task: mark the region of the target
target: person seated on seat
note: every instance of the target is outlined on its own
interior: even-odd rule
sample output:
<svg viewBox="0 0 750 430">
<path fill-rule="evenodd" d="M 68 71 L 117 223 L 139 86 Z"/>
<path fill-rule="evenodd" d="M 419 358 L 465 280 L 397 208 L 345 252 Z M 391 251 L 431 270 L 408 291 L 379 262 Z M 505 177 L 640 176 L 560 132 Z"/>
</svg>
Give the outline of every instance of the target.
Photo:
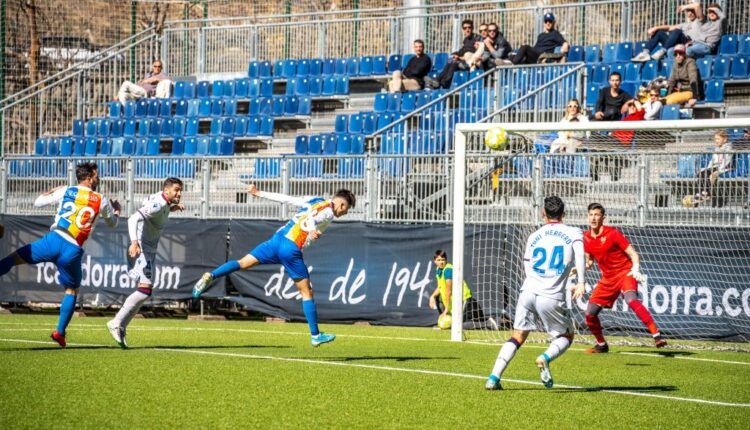
<svg viewBox="0 0 750 430">
<path fill-rule="evenodd" d="M 467 19 L 462 22 L 462 29 L 464 33 L 464 37 L 461 49 L 453 53 L 451 58 L 447 63 L 436 79 L 429 77 L 425 78 L 426 86 L 433 89 L 446 88 L 450 88 L 454 73 L 459 70 L 469 70 L 473 55 L 481 44 L 481 37 L 473 32 L 473 20 Z"/>
<path fill-rule="evenodd" d="M 668 94 L 664 100 L 664 104 L 681 104 L 686 103 L 688 107 L 694 106 L 698 99 L 703 99 L 703 86 L 698 68 L 694 59 L 686 57 L 686 49 L 684 45 L 677 45 L 674 49 L 675 57 L 674 64 L 668 82 Z"/>
<path fill-rule="evenodd" d="M 669 51 L 679 44 L 685 44 L 698 34 L 702 21 L 697 19 L 696 10 L 693 4 L 680 5 L 677 9 L 678 13 L 685 12 L 685 22 L 677 25 L 665 25 L 655 26 L 648 29 L 649 40 L 646 45 L 643 51 L 637 55 L 631 60 L 634 62 L 646 62 L 652 59 L 659 60 Z"/>
<path fill-rule="evenodd" d="M 389 92 L 393 93 L 405 91 L 414 91 L 423 89 L 425 85 L 424 79 L 432 68 L 432 62 L 429 56 L 424 54 L 424 42 L 418 39 L 413 42 L 413 47 L 415 56 L 410 59 L 405 68 L 401 71 L 394 71 L 391 79 L 388 84 Z"/>
<path fill-rule="evenodd" d="M 482 43 L 477 50 L 471 60 L 471 64 L 475 65 L 472 69 L 476 67 L 484 70 L 488 70 L 498 65 L 505 64 L 502 60 L 507 59 L 512 49 L 511 45 L 505 38 L 502 32 L 499 31 L 497 24 L 491 23 L 487 25 L 487 37 L 484 38 Z"/>
<path fill-rule="evenodd" d="M 625 103 L 633 98 L 632 96 L 620 88 L 622 79 L 620 72 L 614 72 L 610 74 L 609 80 L 610 86 L 601 89 L 595 106 L 595 113 L 589 119 L 593 121 L 618 121 L 628 108 Z"/>
<path fill-rule="evenodd" d="M 577 149 L 583 143 L 584 133 L 572 131 L 560 131 L 556 139 L 552 143 L 550 147 L 550 153 L 562 152 L 565 153 L 575 153 Z M 560 123 L 576 122 L 588 122 L 588 118 L 582 112 L 580 102 L 574 98 L 569 100 L 566 112 Z"/>
<path fill-rule="evenodd" d="M 717 131 L 714 136 L 714 141 L 716 145 L 715 152 L 707 166 L 699 170 L 697 176 L 698 180 L 699 192 L 693 196 L 692 201 L 693 206 L 711 201 L 715 194 L 716 185 L 720 174 L 733 170 L 733 146 L 729 139 L 727 131 L 722 129 Z M 721 202 L 716 201 L 712 201 L 712 205 L 715 206 Z"/>
<path fill-rule="evenodd" d="M 156 60 L 152 65 L 152 71 L 146 74 L 144 78 L 136 83 L 127 80 L 123 82 L 118 92 L 117 100 L 121 102 L 132 100 L 136 100 L 147 97 L 168 98 L 170 95 L 171 81 L 168 75 L 163 72 L 163 64 L 160 60 Z"/>
<path fill-rule="evenodd" d="M 561 54 L 566 55 L 569 49 L 569 45 L 559 31 L 555 27 L 555 16 L 549 12 L 544 15 L 544 31 L 538 35 L 536 43 L 534 46 L 525 45 L 521 46 L 517 54 L 511 58 L 512 64 L 534 64 L 538 62 L 541 55 L 546 53 L 550 54 L 554 53 L 555 49 L 560 47 Z"/>
<path fill-rule="evenodd" d="M 659 98 L 659 90 L 655 88 L 651 88 L 648 93 L 648 99 L 643 105 L 644 113 L 645 111 L 644 119 L 648 121 L 655 120 L 659 120 L 663 106 Z"/>
<path fill-rule="evenodd" d="M 695 34 L 690 37 L 691 41 L 687 44 L 686 55 L 692 58 L 700 58 L 706 55 L 710 55 L 719 44 L 723 31 L 723 27 L 725 16 L 719 4 L 714 2 L 707 7 L 707 19 L 703 16 L 700 2 L 689 5 L 695 7 L 697 17 L 697 21 L 701 22 Z"/>
<path fill-rule="evenodd" d="M 627 110 L 622 121 L 641 121 L 645 119 L 646 111 L 637 99 L 628 100 L 623 107 Z M 636 132 L 632 130 L 617 130 L 612 132 L 612 136 L 624 145 L 629 146 L 632 142 Z"/>
</svg>

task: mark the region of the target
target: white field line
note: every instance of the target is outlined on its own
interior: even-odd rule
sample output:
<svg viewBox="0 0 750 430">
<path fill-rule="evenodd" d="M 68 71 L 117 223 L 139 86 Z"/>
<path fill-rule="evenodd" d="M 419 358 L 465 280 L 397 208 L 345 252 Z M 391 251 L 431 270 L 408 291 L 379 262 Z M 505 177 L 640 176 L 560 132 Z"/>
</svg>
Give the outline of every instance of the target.
<svg viewBox="0 0 750 430">
<path fill-rule="evenodd" d="M 302 336 L 309 336 L 309 332 L 300 332 L 265 330 L 251 329 L 240 329 L 209 327 L 193 327 L 149 326 L 132 326 L 127 329 L 131 331 L 199 331 L 245 333 L 268 334 L 276 334 Z M 746 362 L 679 356 L 681 355 L 667 356 L 656 354 L 629 352 L 615 352 L 611 354 L 634 355 L 653 358 L 666 358 L 727 364 L 750 365 L 750 362 Z M 448 339 L 430 339 L 411 337 L 396 337 L 348 334 L 336 335 L 341 338 L 351 338 L 427 342 L 454 342 Z M 0 326 L 5 325 L 43 326 L 43 328 L 4 329 L 0 328 L 0 332 L 45 331 L 50 330 L 50 325 L 14 323 L 0 323 Z M 102 329 L 106 327 L 102 324 L 71 324 L 68 328 L 78 331 L 99 331 L 80 329 L 84 327 Z M 498 344 L 473 341 L 466 341 L 462 343 L 498 348 Z M 522 348 L 546 349 L 547 346 L 526 343 Z M 574 351 L 584 351 L 588 348 L 569 348 Z"/>
<path fill-rule="evenodd" d="M 376 370 L 422 374 L 484 380 L 485 376 L 460 373 L 420 369 L 363 364 L 329 361 L 300 358 L 280 357 L 264 355 L 221 352 L 205 351 L 185 349 L 157 348 L 152 350 L 167 352 L 227 357 L 264 360 L 323 365 L 349 367 Z M 628 391 L 608 390 L 604 389 L 598 391 L 614 394 L 643 397 L 657 398 L 666 400 L 687 402 L 717 406 L 738 407 L 750 407 L 750 403 L 735 403 L 701 399 Z M 56 345 L 56 342 L 18 339 L 8 339 L 0 338 L 1 342 L 11 342 Z M 504 379 L 503 382 L 541 386 L 541 382 L 515 379 Z M 555 384 L 560 388 L 585 390 L 586 387 L 571 385 Z M 71 344 L 71 346 L 105 346 L 94 344 Z"/>
</svg>

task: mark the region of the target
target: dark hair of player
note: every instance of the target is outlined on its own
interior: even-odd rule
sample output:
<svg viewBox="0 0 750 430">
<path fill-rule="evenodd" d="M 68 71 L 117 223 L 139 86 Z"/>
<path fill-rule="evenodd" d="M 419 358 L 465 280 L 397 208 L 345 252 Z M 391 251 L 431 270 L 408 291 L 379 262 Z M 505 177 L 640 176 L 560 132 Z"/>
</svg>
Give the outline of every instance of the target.
<svg viewBox="0 0 750 430">
<path fill-rule="evenodd" d="M 447 254 L 446 252 L 441 249 L 437 249 L 439 250 L 436 250 L 433 258 L 436 258 L 441 257 L 447 260 L 448 259 Z"/>
<path fill-rule="evenodd" d="M 618 72 L 615 71 L 610 74 L 610 78 L 614 76 L 616 76 L 622 80 L 622 75 Z"/>
<path fill-rule="evenodd" d="M 469 19 L 466 19 L 462 21 L 462 28 L 467 24 L 473 28 L 474 26 L 473 20 Z"/>
<path fill-rule="evenodd" d="M 425 44 L 423 40 L 419 39 L 417 39 L 412 43 L 417 44 L 419 44 L 423 46 L 423 48 Z"/>
<path fill-rule="evenodd" d="M 348 202 L 350 208 L 354 208 L 356 204 L 356 198 L 352 192 L 350 190 L 346 189 L 339 189 L 333 197 L 337 197 L 342 198 Z"/>
<path fill-rule="evenodd" d="M 588 205 L 588 211 L 596 210 L 600 210 L 601 214 L 604 215 L 605 215 L 605 208 L 599 203 L 598 203 L 595 202 Z"/>
<path fill-rule="evenodd" d="M 549 196 L 544 198 L 544 211 L 547 218 L 551 220 L 561 220 L 565 210 L 565 205 L 561 198 L 557 196 Z"/>
<path fill-rule="evenodd" d="M 79 183 L 93 176 L 95 170 L 98 170 L 98 165 L 94 162 L 83 162 L 85 163 L 78 164 L 76 168 L 76 178 Z"/>
<path fill-rule="evenodd" d="M 180 185 L 180 187 L 183 187 L 183 183 L 180 178 L 173 177 L 169 177 L 167 178 L 166 178 L 163 184 L 163 189 L 165 189 L 173 186 L 176 184 Z"/>
</svg>

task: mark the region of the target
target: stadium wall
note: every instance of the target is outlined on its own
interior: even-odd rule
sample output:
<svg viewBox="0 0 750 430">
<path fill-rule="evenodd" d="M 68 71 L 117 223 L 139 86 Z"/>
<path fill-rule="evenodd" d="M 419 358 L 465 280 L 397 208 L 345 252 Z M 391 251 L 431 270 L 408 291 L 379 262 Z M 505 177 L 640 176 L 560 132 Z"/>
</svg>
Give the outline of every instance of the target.
<svg viewBox="0 0 750 430">
<path fill-rule="evenodd" d="M 334 223 L 305 256 L 311 273 L 322 322 L 366 321 L 386 325 L 429 326 L 436 324 L 437 312 L 428 308 L 428 299 L 435 286 L 431 258 L 436 248 L 451 250 L 451 227 L 447 225 L 405 225 L 356 222 Z M 700 228 L 685 226 L 666 229 L 655 227 L 622 227 L 642 256 L 642 269 L 650 278 L 639 287 L 645 305 L 650 309 L 658 325 L 670 328 L 664 334 L 673 338 L 748 339 L 750 331 L 750 242 L 735 240 L 747 232 L 740 228 Z M 279 225 L 277 221 L 172 219 L 158 249 L 155 300 L 189 300 L 192 286 L 202 273 L 232 258 L 243 255 L 274 233 Z M 101 225 L 87 244 L 83 265 L 82 304 L 103 306 L 120 303 L 134 288 L 125 275 L 125 256 L 128 238 L 124 221 L 114 230 Z M 296 288 L 280 266 L 261 266 L 253 270 L 232 274 L 228 279 L 239 294 L 229 297 L 250 309 L 288 320 L 303 320 Z M 501 268 L 497 274 L 497 285 L 486 285 L 494 292 L 473 291 L 485 313 L 501 321 L 513 312 L 512 301 L 488 300 L 495 294 L 513 295 L 522 280 L 512 274 L 521 271 L 501 269 L 521 266 L 521 256 L 516 252 L 506 252 L 490 261 L 470 261 L 473 242 L 484 236 L 483 229 L 503 229 L 505 241 L 518 242 L 501 244 L 507 250 L 522 250 L 529 226 L 505 225 L 466 226 L 467 268 L 491 265 Z M 56 302 L 61 292 L 52 264 L 19 267 L 0 279 L 0 301 L 17 302 L 37 301 Z M 46 217 L 5 216 L 6 238 L 0 245 L 3 255 L 47 233 L 50 219 Z M 627 333 L 638 332 L 641 324 L 620 300 L 611 312 L 602 313 L 603 323 L 611 330 Z M 567 299 L 579 327 L 584 327 L 583 316 L 585 302 Z M 206 296 L 223 298 L 227 292 L 221 280 Z M 712 244 L 712 248 L 697 248 L 690 246 L 696 237 Z M 595 285 L 598 273 L 589 273 L 587 280 L 590 285 Z M 731 271 L 731 279 L 718 273 L 719 269 Z M 505 310 L 498 308 L 498 303 L 510 303 Z M 471 286 L 471 269 L 466 276 Z"/>
</svg>

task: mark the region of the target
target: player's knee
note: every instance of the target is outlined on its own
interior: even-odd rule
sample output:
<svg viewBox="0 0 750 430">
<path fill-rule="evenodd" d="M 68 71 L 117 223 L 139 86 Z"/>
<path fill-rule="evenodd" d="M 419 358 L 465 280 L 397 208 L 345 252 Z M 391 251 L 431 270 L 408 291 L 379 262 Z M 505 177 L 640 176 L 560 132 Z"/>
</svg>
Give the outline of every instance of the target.
<svg viewBox="0 0 750 430">
<path fill-rule="evenodd" d="M 79 287 L 66 287 L 65 294 L 72 295 L 77 295 Z"/>
<path fill-rule="evenodd" d="M 18 265 L 27 264 L 27 262 L 16 252 L 15 251 L 12 255 L 12 257 L 14 265 Z"/>
<path fill-rule="evenodd" d="M 143 283 L 139 285 L 137 291 L 143 294 L 150 296 L 152 295 L 152 285 Z"/>
</svg>

